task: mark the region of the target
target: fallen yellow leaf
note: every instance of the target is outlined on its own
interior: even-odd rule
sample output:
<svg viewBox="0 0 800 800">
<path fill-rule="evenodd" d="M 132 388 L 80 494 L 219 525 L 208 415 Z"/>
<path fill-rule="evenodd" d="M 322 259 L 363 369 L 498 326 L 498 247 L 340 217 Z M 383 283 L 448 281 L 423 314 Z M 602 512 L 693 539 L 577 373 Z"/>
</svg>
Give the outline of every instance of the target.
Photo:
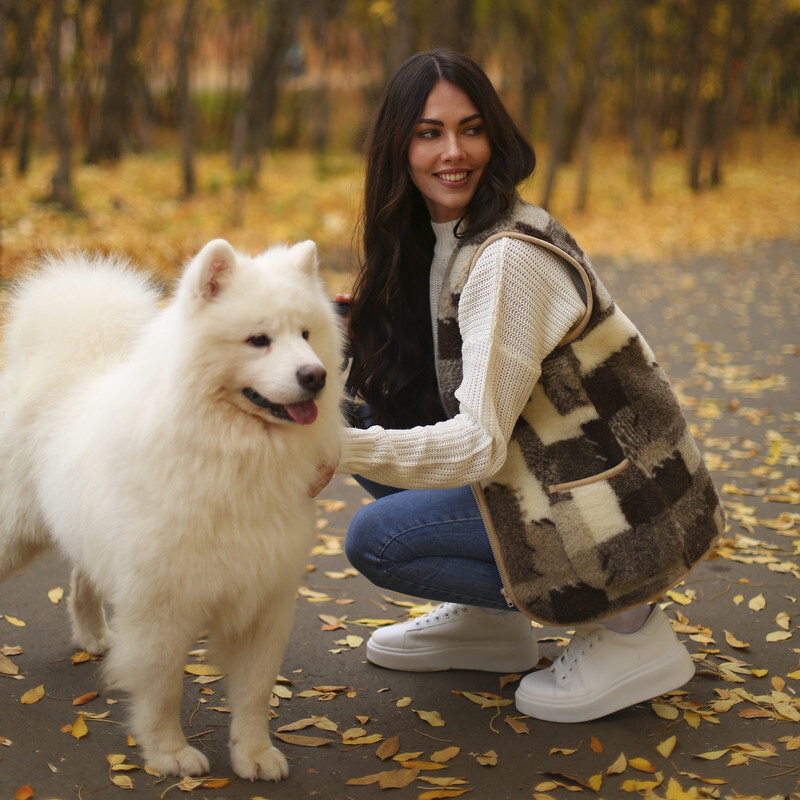
<svg viewBox="0 0 800 800">
<path fill-rule="evenodd" d="M 57 587 L 48 591 L 48 597 L 50 601 L 54 604 L 58 604 L 63 597 L 64 591 L 62 587 Z"/>
<path fill-rule="evenodd" d="M 613 764 L 606 770 L 606 774 L 610 775 L 623 773 L 627 767 L 627 759 L 623 753 L 620 754 Z"/>
<path fill-rule="evenodd" d="M 401 763 L 408 761 L 417 759 L 424 754 L 422 751 L 417 751 L 415 752 L 399 753 L 394 756 L 392 760 Z"/>
<path fill-rule="evenodd" d="M 792 633 L 788 631 L 784 631 L 776 631 L 769 633 L 766 637 L 766 641 L 771 642 L 775 642 L 786 641 L 792 638 Z"/>
<path fill-rule="evenodd" d="M 529 734 L 530 732 L 528 725 L 519 719 L 508 716 L 505 717 L 505 722 L 518 734 Z"/>
<path fill-rule="evenodd" d="M 663 719 L 672 720 L 676 719 L 679 715 L 679 710 L 674 706 L 662 703 L 653 702 L 651 706 L 656 714 Z"/>
<path fill-rule="evenodd" d="M 681 605 L 688 605 L 692 603 L 692 599 L 686 595 L 675 590 L 670 590 L 666 592 L 667 596 L 675 602 Z"/>
<path fill-rule="evenodd" d="M 657 787 L 663 782 L 663 777 L 661 773 L 656 773 L 656 779 L 651 781 L 635 780 L 631 779 L 623 782 L 622 787 L 623 791 L 632 792 L 648 791 Z"/>
<path fill-rule="evenodd" d="M 11 675 L 17 675 L 19 671 L 17 666 L 9 659 L 4 655 L 0 653 L 0 674 Z"/>
<path fill-rule="evenodd" d="M 422 771 L 433 771 L 447 768 L 445 764 L 428 761 L 410 760 L 401 762 L 402 767 L 408 769 L 414 769 Z"/>
<path fill-rule="evenodd" d="M 287 743 L 300 746 L 315 747 L 324 746 L 330 744 L 332 740 L 321 737 L 312 737 L 287 733 L 279 733 L 275 732 L 275 737 Z"/>
<path fill-rule="evenodd" d="M 766 600 L 762 594 L 759 594 L 754 597 L 748 602 L 748 606 L 751 610 L 755 611 L 759 611 L 763 609 L 766 605 Z"/>
<path fill-rule="evenodd" d="M 709 751 L 704 753 L 696 754 L 692 754 L 696 757 L 706 760 L 717 760 L 723 757 L 729 752 L 728 748 L 720 750 L 714 751 Z"/>
<path fill-rule="evenodd" d="M 732 633 L 727 630 L 724 631 L 726 641 L 728 644 L 730 646 L 737 649 L 746 649 L 750 646 L 749 643 L 744 642 L 735 637 Z"/>
<path fill-rule="evenodd" d="M 496 766 L 498 762 L 498 755 L 494 750 L 490 750 L 485 753 L 476 756 L 476 760 L 483 766 Z"/>
<path fill-rule="evenodd" d="M 567 755 L 571 755 L 578 751 L 579 748 L 565 748 L 555 747 L 550 749 L 549 755 L 560 754 Z"/>
<path fill-rule="evenodd" d="M 379 784 L 381 788 L 402 788 L 409 785 L 417 778 L 419 771 L 413 769 L 405 770 L 402 769 L 398 770 L 384 771 L 359 778 L 353 778 L 346 781 L 346 785 L 370 785 L 375 783 Z"/>
<path fill-rule="evenodd" d="M 222 672 L 217 667 L 207 664 L 189 664 L 184 667 L 186 673 L 197 676 L 221 676 Z"/>
<path fill-rule="evenodd" d="M 376 749 L 376 756 L 382 760 L 395 756 L 399 751 L 400 741 L 398 734 L 383 741 L 381 745 Z"/>
<path fill-rule="evenodd" d="M 40 701 L 44 696 L 45 692 L 43 684 L 38 686 L 27 691 L 21 696 L 20 701 L 23 704 L 33 704 Z"/>
<path fill-rule="evenodd" d="M 445 726 L 445 722 L 438 711 L 424 711 L 413 709 L 411 710 L 418 715 L 422 720 L 435 727 Z"/>
<path fill-rule="evenodd" d="M 664 758 L 668 758 L 672 753 L 676 745 L 677 739 L 675 735 L 673 735 L 657 745 L 656 749 Z"/>
<path fill-rule="evenodd" d="M 83 715 L 79 715 L 78 719 L 73 724 L 71 734 L 74 738 L 79 739 L 85 737 L 89 732 L 88 728 L 85 722 Z"/>
<path fill-rule="evenodd" d="M 94 699 L 98 696 L 98 692 L 94 691 L 85 694 L 73 700 L 72 703 L 73 706 L 82 705 L 87 703 Z"/>
<path fill-rule="evenodd" d="M 433 753 L 430 760 L 436 763 L 445 763 L 456 757 L 460 752 L 460 747 L 456 746 L 452 746 Z"/>
</svg>

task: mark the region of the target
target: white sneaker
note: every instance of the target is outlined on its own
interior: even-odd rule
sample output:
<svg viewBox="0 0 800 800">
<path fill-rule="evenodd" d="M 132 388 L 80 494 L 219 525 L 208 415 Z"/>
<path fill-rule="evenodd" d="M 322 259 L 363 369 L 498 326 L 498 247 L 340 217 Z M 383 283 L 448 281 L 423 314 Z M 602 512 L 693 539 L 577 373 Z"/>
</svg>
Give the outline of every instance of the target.
<svg viewBox="0 0 800 800">
<path fill-rule="evenodd" d="M 521 672 L 531 669 L 538 661 L 538 645 L 529 619 L 518 611 L 503 611 L 498 614 L 487 614 L 480 608 L 450 603 L 446 603 L 416 619 L 375 630 L 367 644 L 366 651 L 368 661 L 386 668 L 404 671 L 439 671 L 458 669 L 499 672 Z"/>
<path fill-rule="evenodd" d="M 543 720 L 571 723 L 593 720 L 680 687 L 694 676 L 694 664 L 687 650 L 674 634 L 666 615 L 655 605 L 640 631 L 626 634 L 616 633 L 597 623 L 578 628 L 568 646 L 549 669 L 527 674 L 520 683 L 515 698 L 517 708 L 526 715 Z"/>
</svg>

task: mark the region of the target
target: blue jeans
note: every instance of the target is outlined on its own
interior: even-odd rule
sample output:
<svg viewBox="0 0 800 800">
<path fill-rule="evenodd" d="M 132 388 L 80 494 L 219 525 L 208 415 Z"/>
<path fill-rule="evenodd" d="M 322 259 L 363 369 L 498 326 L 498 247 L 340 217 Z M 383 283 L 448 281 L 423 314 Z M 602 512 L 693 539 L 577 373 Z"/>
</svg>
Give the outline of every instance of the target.
<svg viewBox="0 0 800 800">
<path fill-rule="evenodd" d="M 349 525 L 345 542 L 345 552 L 351 564 L 373 583 L 382 588 L 438 602 L 452 602 L 506 610 L 509 606 L 501 593 L 502 583 L 482 518 L 471 490 L 468 486 L 453 489 L 397 490 L 354 476 L 376 499 L 356 512 Z"/>
</svg>

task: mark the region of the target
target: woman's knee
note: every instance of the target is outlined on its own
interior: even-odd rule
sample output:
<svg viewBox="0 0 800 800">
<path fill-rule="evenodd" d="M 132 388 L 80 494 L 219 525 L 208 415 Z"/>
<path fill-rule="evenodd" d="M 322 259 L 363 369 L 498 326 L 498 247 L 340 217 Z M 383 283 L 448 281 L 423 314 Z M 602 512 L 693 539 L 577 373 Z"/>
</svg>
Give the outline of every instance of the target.
<svg viewBox="0 0 800 800">
<path fill-rule="evenodd" d="M 380 537 L 380 517 L 373 512 L 373 503 L 359 509 L 353 516 L 348 526 L 344 544 L 345 555 L 352 566 L 365 576 L 369 576 L 373 572 L 377 559 L 376 545 Z"/>
</svg>

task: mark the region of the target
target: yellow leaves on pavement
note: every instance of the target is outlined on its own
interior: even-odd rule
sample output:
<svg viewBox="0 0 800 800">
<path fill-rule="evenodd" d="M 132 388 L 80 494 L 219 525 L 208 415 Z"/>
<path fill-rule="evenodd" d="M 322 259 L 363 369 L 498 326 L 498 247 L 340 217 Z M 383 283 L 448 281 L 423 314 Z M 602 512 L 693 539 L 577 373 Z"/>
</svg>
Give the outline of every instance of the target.
<svg viewBox="0 0 800 800">
<path fill-rule="evenodd" d="M 384 771 L 357 778 L 352 778 L 346 781 L 346 785 L 360 786 L 371 785 L 377 783 L 381 789 L 398 788 L 402 788 L 409 785 L 414 782 L 419 774 L 419 769 L 402 769 Z"/>
<path fill-rule="evenodd" d="M 8 615 L 4 615 L 0 614 L 0 619 L 4 619 L 13 626 L 18 627 L 26 627 L 26 623 L 18 618 Z"/>
</svg>

